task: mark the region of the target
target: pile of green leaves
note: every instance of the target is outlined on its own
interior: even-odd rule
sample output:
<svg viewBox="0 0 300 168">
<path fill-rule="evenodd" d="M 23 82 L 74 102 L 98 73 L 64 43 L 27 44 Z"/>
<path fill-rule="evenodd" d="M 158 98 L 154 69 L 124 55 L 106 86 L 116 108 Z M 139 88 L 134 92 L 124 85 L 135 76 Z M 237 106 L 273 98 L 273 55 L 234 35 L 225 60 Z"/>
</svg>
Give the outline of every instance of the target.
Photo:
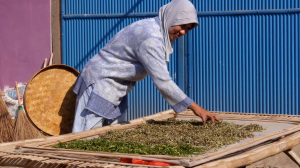
<svg viewBox="0 0 300 168">
<path fill-rule="evenodd" d="M 263 130 L 262 126 L 256 124 L 242 125 L 227 122 L 223 122 L 220 124 L 213 124 L 209 123 L 204 126 L 202 122 L 195 120 L 177 120 L 173 118 L 165 121 L 154 121 L 142 124 L 135 128 L 130 130 L 116 130 L 110 131 L 100 136 L 101 137 L 90 140 L 78 140 L 67 143 L 60 143 L 54 146 L 56 148 L 60 148 L 84 150 L 110 152 L 127 153 L 151 155 L 158 154 L 162 155 L 179 156 L 197 155 L 213 149 L 217 149 L 223 146 L 233 144 L 243 139 L 254 137 L 253 132 L 259 132 Z"/>
<path fill-rule="evenodd" d="M 97 151 L 106 152 L 129 153 L 135 154 L 150 155 L 158 155 L 156 154 L 175 156 L 186 156 L 192 154 L 201 154 L 202 150 L 201 148 L 195 147 L 190 146 L 192 145 L 187 144 L 171 145 L 173 144 L 153 145 L 147 145 L 139 143 L 131 142 L 127 142 L 113 141 L 105 139 L 97 138 L 93 138 L 95 139 L 87 140 L 77 140 L 67 143 L 60 143 L 53 146 L 55 148 L 59 148 L 79 150 Z"/>
<path fill-rule="evenodd" d="M 241 125 L 227 122 L 223 122 L 220 124 L 211 124 L 210 122 L 206 125 L 199 121 L 195 120 L 177 120 L 173 118 L 165 121 L 155 121 L 145 124 L 140 124 L 137 128 L 130 130 L 122 130 L 110 131 L 100 137 L 102 138 L 112 140 L 116 140 L 126 142 L 135 142 L 150 145 L 173 144 L 175 145 L 183 143 L 192 145 L 192 146 L 205 148 L 205 150 L 209 150 L 214 148 L 218 148 L 227 145 L 233 144 L 243 139 L 248 138 L 254 137 L 253 132 L 258 132 L 263 130 L 262 126 L 258 125 L 259 124 Z"/>
</svg>

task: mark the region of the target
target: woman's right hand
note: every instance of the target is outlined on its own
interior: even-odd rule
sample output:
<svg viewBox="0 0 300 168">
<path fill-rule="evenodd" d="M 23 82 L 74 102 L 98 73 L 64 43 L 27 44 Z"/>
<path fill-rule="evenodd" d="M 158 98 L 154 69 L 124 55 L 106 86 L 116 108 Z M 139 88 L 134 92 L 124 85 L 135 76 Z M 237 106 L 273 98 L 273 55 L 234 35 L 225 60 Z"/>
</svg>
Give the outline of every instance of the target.
<svg viewBox="0 0 300 168">
<path fill-rule="evenodd" d="M 193 111 L 195 115 L 200 117 L 205 125 L 206 123 L 207 118 L 211 119 L 212 123 L 216 123 L 215 122 L 216 119 L 220 124 L 221 122 L 221 121 L 219 117 L 218 116 L 218 115 L 212 113 L 206 110 L 194 102 L 193 103 L 193 104 L 189 106 L 189 110 L 190 109 Z"/>
</svg>

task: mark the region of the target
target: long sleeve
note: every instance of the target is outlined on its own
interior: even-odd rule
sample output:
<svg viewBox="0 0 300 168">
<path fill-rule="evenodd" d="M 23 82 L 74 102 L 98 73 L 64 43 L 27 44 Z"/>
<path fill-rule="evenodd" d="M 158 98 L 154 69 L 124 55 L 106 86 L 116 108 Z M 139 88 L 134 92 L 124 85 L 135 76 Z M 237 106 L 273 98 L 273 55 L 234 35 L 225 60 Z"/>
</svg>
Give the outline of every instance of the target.
<svg viewBox="0 0 300 168">
<path fill-rule="evenodd" d="M 155 85 L 169 105 L 178 113 L 188 108 L 193 102 L 190 98 L 186 96 L 183 92 L 174 82 L 171 78 L 166 64 L 164 54 L 165 56 L 165 51 L 163 42 L 158 38 L 149 38 L 143 42 L 140 46 L 139 50 L 138 59 L 141 62 L 153 81 Z"/>
</svg>

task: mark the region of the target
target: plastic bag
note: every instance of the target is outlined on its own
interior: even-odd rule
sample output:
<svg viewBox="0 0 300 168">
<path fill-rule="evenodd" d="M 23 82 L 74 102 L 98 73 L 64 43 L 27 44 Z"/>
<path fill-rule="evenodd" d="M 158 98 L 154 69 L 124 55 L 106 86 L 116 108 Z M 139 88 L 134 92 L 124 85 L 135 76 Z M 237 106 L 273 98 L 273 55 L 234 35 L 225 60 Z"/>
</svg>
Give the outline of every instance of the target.
<svg viewBox="0 0 300 168">
<path fill-rule="evenodd" d="M 4 93 L 3 98 L 7 106 L 8 111 L 12 119 L 16 119 L 17 118 L 18 106 L 18 99 L 16 89 L 15 87 L 11 87 L 5 86 L 3 92 Z M 20 98 L 20 102 L 22 106 L 23 103 L 23 96 L 25 91 L 26 85 L 25 83 L 18 83 L 19 92 Z"/>
<path fill-rule="evenodd" d="M 174 164 L 172 164 L 160 161 L 152 161 L 148 163 L 148 165 L 159 166 L 174 166 Z"/>
<path fill-rule="evenodd" d="M 132 163 L 132 159 L 128 158 L 120 158 L 120 162 L 123 163 Z"/>
<path fill-rule="evenodd" d="M 148 163 L 148 161 L 137 159 L 132 159 L 132 163 L 134 164 L 138 164 L 147 165 Z"/>
<path fill-rule="evenodd" d="M 175 166 L 175 164 L 168 163 L 160 161 L 149 161 L 138 159 L 122 158 L 120 158 L 120 162 L 123 163 L 130 163 L 137 164 L 146 165 L 161 166 Z"/>
</svg>

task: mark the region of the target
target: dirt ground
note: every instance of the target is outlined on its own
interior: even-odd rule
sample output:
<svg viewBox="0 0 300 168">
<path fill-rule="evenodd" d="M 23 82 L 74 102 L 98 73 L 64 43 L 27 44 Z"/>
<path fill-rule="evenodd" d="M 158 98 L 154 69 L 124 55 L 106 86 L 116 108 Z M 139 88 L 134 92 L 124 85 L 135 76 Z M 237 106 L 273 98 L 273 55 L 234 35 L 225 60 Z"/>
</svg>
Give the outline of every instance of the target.
<svg viewBox="0 0 300 168">
<path fill-rule="evenodd" d="M 284 153 L 283 152 L 273 156 L 269 157 L 255 163 L 245 167 L 246 168 L 300 168 L 300 165 L 298 165 L 289 157 Z M 300 145 L 297 145 L 297 146 L 293 148 L 293 150 L 300 158 Z"/>
</svg>

